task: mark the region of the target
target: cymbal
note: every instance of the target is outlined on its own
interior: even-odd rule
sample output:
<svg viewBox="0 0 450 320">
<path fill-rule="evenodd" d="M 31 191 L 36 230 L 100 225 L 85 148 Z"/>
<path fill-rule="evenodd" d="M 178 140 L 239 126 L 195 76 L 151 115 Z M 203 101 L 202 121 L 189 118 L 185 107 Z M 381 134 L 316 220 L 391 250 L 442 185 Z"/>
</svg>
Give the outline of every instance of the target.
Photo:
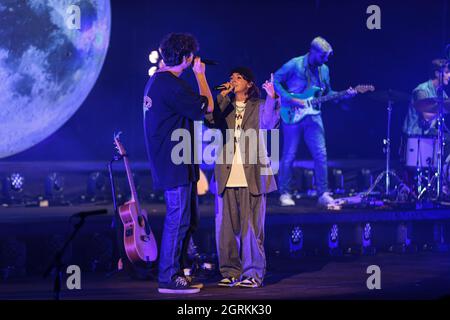
<svg viewBox="0 0 450 320">
<path fill-rule="evenodd" d="M 415 107 L 417 111 L 422 112 L 431 113 L 435 113 L 435 114 L 439 112 L 439 107 L 437 103 L 437 98 L 425 98 L 427 99 L 422 99 L 418 100 L 414 103 L 414 107 Z M 450 99 L 448 99 L 443 101 L 443 107 L 444 113 L 450 113 Z"/>
<path fill-rule="evenodd" d="M 408 94 L 400 91 L 389 89 L 388 90 L 380 91 L 376 91 L 372 93 L 368 94 L 370 98 L 377 101 L 386 103 L 390 101 L 393 102 L 409 102 L 411 98 L 412 97 Z"/>
</svg>

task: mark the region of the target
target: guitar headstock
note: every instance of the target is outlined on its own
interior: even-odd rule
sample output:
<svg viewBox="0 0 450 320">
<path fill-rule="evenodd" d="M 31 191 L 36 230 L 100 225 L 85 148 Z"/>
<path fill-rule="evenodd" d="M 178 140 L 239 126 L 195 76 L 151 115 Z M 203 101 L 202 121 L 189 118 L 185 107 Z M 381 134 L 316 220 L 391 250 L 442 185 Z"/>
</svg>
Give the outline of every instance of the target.
<svg viewBox="0 0 450 320">
<path fill-rule="evenodd" d="M 359 93 L 365 93 L 370 91 L 374 91 L 375 89 L 376 88 L 372 85 L 359 85 L 355 87 L 355 90 Z"/>
<path fill-rule="evenodd" d="M 123 156 L 126 154 L 125 148 L 123 146 L 120 140 L 120 134 L 121 136 L 122 132 L 117 132 L 119 133 L 114 133 L 114 143 L 117 150 L 120 155 Z"/>
</svg>

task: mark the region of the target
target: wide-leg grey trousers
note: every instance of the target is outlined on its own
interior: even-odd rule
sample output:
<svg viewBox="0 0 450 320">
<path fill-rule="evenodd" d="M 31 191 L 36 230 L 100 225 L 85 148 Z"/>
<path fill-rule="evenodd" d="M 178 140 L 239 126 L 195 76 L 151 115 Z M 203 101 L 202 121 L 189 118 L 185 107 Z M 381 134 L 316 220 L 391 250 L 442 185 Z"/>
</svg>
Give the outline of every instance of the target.
<svg viewBox="0 0 450 320">
<path fill-rule="evenodd" d="M 225 188 L 223 195 L 216 195 L 216 243 L 217 247 L 220 271 L 223 277 L 233 277 L 238 278 L 251 277 L 255 278 L 257 282 L 261 284 L 264 278 L 266 267 L 266 261 L 264 247 L 264 230 L 266 206 L 266 194 L 256 196 L 252 195 L 247 188 Z"/>
</svg>

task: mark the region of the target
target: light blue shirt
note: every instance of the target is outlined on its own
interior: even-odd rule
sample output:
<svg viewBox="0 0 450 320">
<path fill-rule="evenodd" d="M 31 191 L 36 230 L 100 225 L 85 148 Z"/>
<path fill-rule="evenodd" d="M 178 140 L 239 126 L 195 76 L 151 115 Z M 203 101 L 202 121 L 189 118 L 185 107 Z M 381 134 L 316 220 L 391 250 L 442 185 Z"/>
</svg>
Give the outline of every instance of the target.
<svg viewBox="0 0 450 320">
<path fill-rule="evenodd" d="M 403 125 L 403 132 L 408 135 L 436 135 L 437 131 L 436 126 L 436 120 L 427 121 L 422 117 L 421 113 L 416 110 L 413 104 L 418 100 L 429 98 L 437 98 L 437 94 L 436 89 L 433 84 L 431 80 L 425 82 L 420 84 L 413 90 L 411 102 L 408 109 L 408 112 Z M 444 98 L 447 99 L 448 97 L 444 90 Z"/>
<path fill-rule="evenodd" d="M 329 70 L 328 66 L 324 64 L 318 68 L 318 72 L 313 72 L 308 64 L 308 59 L 309 53 L 302 56 L 296 57 L 287 62 L 278 70 L 274 74 L 274 86 L 277 93 L 281 98 L 281 104 L 289 104 L 292 100 L 291 93 L 295 93 L 299 94 L 310 88 L 312 86 L 316 86 L 324 89 L 324 95 L 334 93 L 331 88 Z"/>
</svg>

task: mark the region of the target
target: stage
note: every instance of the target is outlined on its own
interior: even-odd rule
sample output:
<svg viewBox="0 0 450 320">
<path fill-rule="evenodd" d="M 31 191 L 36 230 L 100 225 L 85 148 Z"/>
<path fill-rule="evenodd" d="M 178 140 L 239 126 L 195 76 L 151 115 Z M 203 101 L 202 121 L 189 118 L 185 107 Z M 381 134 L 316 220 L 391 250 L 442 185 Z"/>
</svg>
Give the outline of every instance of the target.
<svg viewBox="0 0 450 320">
<path fill-rule="evenodd" d="M 135 280 L 124 274 L 118 274 L 108 278 L 105 273 L 82 273 L 81 290 L 73 290 L 63 289 L 61 299 L 68 300 L 223 300 L 285 300 L 300 299 L 304 300 L 325 299 L 378 299 L 403 300 L 448 298 L 450 294 L 450 258 L 449 254 L 431 253 L 421 253 L 412 255 L 382 254 L 375 256 L 332 258 L 310 258 L 302 259 L 296 258 L 284 259 L 269 257 L 265 286 L 257 289 L 231 288 L 220 288 L 216 286 L 218 276 L 210 277 L 204 281 L 206 287 L 197 295 L 162 295 L 157 292 L 157 282 L 153 280 Z M 30 299 L 47 300 L 52 298 L 53 279 L 44 280 L 41 276 L 4 280 L 1 285 L 0 296 L 1 300 Z M 381 290 L 369 290 L 365 284 L 369 275 L 366 271 L 369 265 L 378 265 L 381 269 Z"/>
<path fill-rule="evenodd" d="M 344 3 L 328 0 L 274 1 L 162 1 L 81 0 L 73 2 L 29 0 L 0 2 L 0 209 L 0 300 L 53 300 L 56 287 L 61 287 L 62 300 L 151 300 L 165 312 L 164 302 L 213 303 L 217 300 L 258 302 L 294 300 L 289 311 L 293 318 L 305 317 L 296 300 L 432 300 L 450 298 L 450 100 L 448 96 L 450 79 L 450 0 L 402 2 L 396 1 L 348 1 Z M 263 286 L 253 289 L 219 287 L 220 275 L 216 235 L 220 244 L 221 263 L 244 264 L 240 286 Z M 197 191 L 200 216 L 190 243 L 186 245 L 186 227 L 198 174 Z M 161 291 L 184 293 L 194 290 L 181 272 L 189 273 L 206 286 L 196 295 L 159 294 L 157 276 L 161 272 Z M 224 194 L 223 208 L 216 208 L 214 185 Z M 178 253 L 187 253 L 189 267 L 179 271 Z M 144 306 L 145 317 L 153 312 L 151 304 Z M 173 210 L 166 222 L 166 201 Z M 125 251 L 140 262 L 130 263 Z M 183 196 L 172 189 L 190 190 Z M 345 314 L 357 313 L 350 307 Z"/>
<path fill-rule="evenodd" d="M 435 209 L 395 208 L 391 205 L 381 207 L 349 208 L 338 211 L 323 210 L 316 207 L 314 198 L 300 198 L 295 207 L 279 207 L 276 195 L 269 198 L 266 222 L 266 236 L 267 274 L 264 287 L 259 289 L 220 288 L 215 285 L 220 278 L 216 268 L 214 236 L 214 209 L 212 196 L 200 197 L 201 216 L 199 229 L 194 238 L 197 249 L 197 277 L 206 284 L 200 294 L 188 296 L 164 295 L 157 294 L 156 265 L 138 273 L 114 272 L 117 253 L 115 245 L 114 217 L 112 203 L 108 201 L 80 205 L 48 207 L 4 207 L 0 209 L 0 231 L 2 244 L 1 259 L 2 281 L 0 295 L 1 299 L 52 299 L 52 275 L 43 280 L 42 275 L 56 251 L 67 237 L 77 219 L 72 217 L 75 213 L 103 209 L 109 210 L 107 215 L 88 217 L 84 226 L 63 258 L 66 265 L 79 265 L 81 270 L 81 290 L 70 290 L 63 288 L 62 299 L 138 299 L 180 299 L 219 300 L 338 299 L 435 299 L 450 294 L 450 254 L 448 250 L 450 209 Z M 152 228 L 159 244 L 165 209 L 164 203 L 144 203 L 143 207 L 148 210 Z M 381 271 L 381 290 L 368 290 L 366 282 L 371 273 L 366 269 L 373 265 L 379 266 Z M 16 263 L 16 267 L 7 266 L 7 261 Z M 205 263 L 212 267 L 205 268 Z"/>
</svg>

